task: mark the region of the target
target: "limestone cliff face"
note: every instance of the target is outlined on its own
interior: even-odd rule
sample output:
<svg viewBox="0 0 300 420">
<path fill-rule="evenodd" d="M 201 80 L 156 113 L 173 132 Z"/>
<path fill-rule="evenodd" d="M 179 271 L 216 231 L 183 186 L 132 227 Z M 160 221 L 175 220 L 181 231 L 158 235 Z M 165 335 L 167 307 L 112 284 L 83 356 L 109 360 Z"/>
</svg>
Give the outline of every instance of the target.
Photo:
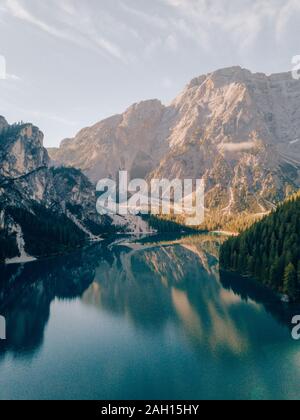
<svg viewBox="0 0 300 420">
<path fill-rule="evenodd" d="M 49 162 L 48 154 L 46 150 L 43 146 L 43 133 L 36 127 L 30 124 L 25 124 L 20 126 L 12 126 L 4 125 L 2 132 L 4 129 L 3 139 L 1 143 L 0 156 L 1 165 L 0 168 L 0 175 L 10 178 L 16 178 L 27 174 L 43 167 L 47 167 Z"/>
<path fill-rule="evenodd" d="M 0 118 L 0 143 L 0 263 L 7 259 L 7 254 L 13 262 L 21 262 L 29 258 L 28 249 L 34 250 L 34 256 L 43 256 L 48 254 L 47 241 L 51 242 L 51 253 L 56 252 L 56 246 L 64 249 L 70 245 L 77 246 L 88 240 L 98 240 L 101 235 L 121 231 L 135 231 L 140 224 L 139 218 L 132 217 L 128 220 L 120 216 L 117 221 L 112 217 L 100 216 L 96 209 L 96 187 L 80 170 L 73 168 L 60 167 L 54 168 L 49 166 L 49 158 L 47 150 L 43 146 L 43 134 L 39 129 L 31 124 L 19 124 L 9 125 L 4 118 Z M 46 236 L 40 237 L 38 233 L 42 232 Z M 39 244 L 43 243 L 41 252 Z M 148 230 L 148 225 L 143 227 Z"/>
<path fill-rule="evenodd" d="M 44 231 L 51 230 L 51 224 L 64 220 L 68 223 L 68 235 L 71 236 L 74 230 L 77 239 L 87 240 L 96 238 L 107 222 L 96 213 L 96 205 L 95 188 L 82 172 L 78 170 L 64 168 L 54 169 L 48 167 L 49 159 L 47 151 L 43 146 L 43 135 L 38 128 L 30 124 L 14 125 L 3 124 L 0 133 L 0 246 L 0 263 L 5 255 L 5 248 L 10 240 L 10 257 L 29 256 L 26 252 L 26 240 L 24 245 L 23 231 L 27 231 L 30 238 L 29 244 L 32 248 L 42 240 L 46 242 L 48 238 L 35 237 L 33 228 L 28 228 L 27 223 L 34 223 L 35 216 L 38 224 L 42 218 L 43 223 L 50 226 Z M 11 250 L 14 240 L 16 244 L 14 254 Z M 61 230 L 63 235 L 63 225 L 56 228 Z M 47 254 L 47 249 L 43 249 L 44 254 Z"/>
<path fill-rule="evenodd" d="M 237 67 L 219 71 L 193 80 L 171 105 L 178 116 L 169 139 L 170 149 L 152 176 L 159 177 L 202 177 L 206 180 L 207 208 L 217 209 L 223 213 L 238 213 L 244 211 L 262 213 L 270 209 L 277 200 L 282 200 L 289 191 L 299 187 L 300 161 L 300 129 L 299 120 L 300 84 L 292 79 L 290 74 L 277 75 L 268 77 L 262 74 L 255 74 Z"/>
<path fill-rule="evenodd" d="M 134 105 L 121 115 L 115 116 L 83 130 L 73 139 L 64 140 L 59 149 L 50 150 L 50 156 L 56 164 L 67 164 L 81 169 L 94 181 L 107 176 L 114 176 L 119 169 L 127 169 L 133 177 L 197 178 L 202 177 L 206 180 L 206 207 L 224 214 L 234 214 L 242 212 L 263 213 L 271 209 L 278 200 L 282 200 L 289 192 L 300 187 L 300 82 L 293 80 L 290 73 L 268 76 L 261 74 L 254 74 L 239 67 L 233 67 L 195 78 L 171 104 L 165 107 L 158 101 L 149 101 Z"/>
<path fill-rule="evenodd" d="M 80 168 L 94 181 L 109 176 L 113 177 L 121 169 L 127 169 L 136 177 L 143 177 L 157 166 L 163 153 L 167 148 L 164 140 L 166 133 L 162 133 L 164 121 L 163 120 L 165 108 L 159 101 L 154 100 L 133 105 L 122 115 L 117 115 L 100 122 L 92 127 L 81 130 L 75 138 L 64 140 L 59 150 L 53 149 L 48 150 L 55 163 Z"/>
</svg>

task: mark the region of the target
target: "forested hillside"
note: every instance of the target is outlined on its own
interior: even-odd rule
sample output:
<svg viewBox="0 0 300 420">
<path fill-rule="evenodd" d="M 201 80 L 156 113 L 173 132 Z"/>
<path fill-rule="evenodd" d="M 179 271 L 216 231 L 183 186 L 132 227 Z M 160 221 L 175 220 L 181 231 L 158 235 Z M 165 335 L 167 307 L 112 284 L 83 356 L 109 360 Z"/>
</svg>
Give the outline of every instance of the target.
<svg viewBox="0 0 300 420">
<path fill-rule="evenodd" d="M 272 288 L 276 291 L 288 295 L 292 301 L 300 300 L 300 193 L 281 206 L 269 216 L 254 225 L 238 237 L 229 239 L 221 248 L 220 263 L 222 269 L 234 271 L 255 278 L 264 284 Z"/>
<path fill-rule="evenodd" d="M 37 258 L 65 252 L 70 249 L 78 247 L 91 240 L 98 240 L 100 235 L 116 231 L 109 219 L 99 216 L 96 210 L 96 198 L 94 185 L 78 170 L 71 168 L 50 168 L 47 150 L 43 147 L 43 133 L 36 127 L 29 123 L 8 124 L 4 117 L 0 117 L 0 264 L 10 260 L 22 262 L 27 258 Z"/>
</svg>

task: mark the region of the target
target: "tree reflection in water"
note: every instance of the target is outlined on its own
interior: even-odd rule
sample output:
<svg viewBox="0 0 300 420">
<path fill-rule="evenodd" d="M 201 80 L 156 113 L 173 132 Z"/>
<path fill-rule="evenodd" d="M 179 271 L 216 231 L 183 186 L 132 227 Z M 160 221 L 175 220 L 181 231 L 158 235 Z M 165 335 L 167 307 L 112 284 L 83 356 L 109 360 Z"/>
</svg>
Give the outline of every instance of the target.
<svg viewBox="0 0 300 420">
<path fill-rule="evenodd" d="M 248 281 L 222 274 L 220 282 L 218 270 L 218 252 L 220 241 L 216 236 L 203 235 L 195 237 L 149 239 L 138 242 L 124 241 L 114 247 L 104 243 L 77 252 L 71 255 L 23 265 L 3 267 L 0 290 L 0 311 L 7 319 L 7 340 L 0 343 L 2 357 L 8 350 L 16 356 L 20 355 L 29 357 L 33 356 L 43 343 L 44 332 L 50 316 L 50 305 L 55 299 L 64 300 L 81 299 L 83 304 L 92 305 L 115 316 L 125 317 L 138 329 L 153 333 L 162 331 L 169 322 L 180 326 L 195 349 L 203 349 L 203 343 L 214 353 L 228 349 L 229 354 L 238 354 L 246 350 L 251 344 L 251 335 L 257 336 L 258 332 L 251 329 L 245 320 L 259 318 L 262 306 L 281 322 L 287 322 L 291 319 L 284 306 L 263 289 L 254 285 L 249 286 Z M 277 334 L 274 339 L 280 339 L 281 333 Z"/>
</svg>

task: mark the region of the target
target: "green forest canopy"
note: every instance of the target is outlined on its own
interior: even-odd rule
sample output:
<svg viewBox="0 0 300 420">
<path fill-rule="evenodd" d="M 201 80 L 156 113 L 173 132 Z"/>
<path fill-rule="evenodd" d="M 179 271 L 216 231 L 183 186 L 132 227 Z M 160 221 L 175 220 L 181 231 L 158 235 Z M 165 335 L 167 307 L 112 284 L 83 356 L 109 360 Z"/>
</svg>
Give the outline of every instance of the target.
<svg viewBox="0 0 300 420">
<path fill-rule="evenodd" d="M 238 237 L 229 239 L 221 248 L 220 263 L 222 269 L 238 272 L 244 275 L 252 277 L 258 280 L 278 292 L 288 295 L 291 300 L 300 300 L 300 194 L 298 194 L 282 205 L 275 211 L 261 221 L 255 224 Z"/>
</svg>

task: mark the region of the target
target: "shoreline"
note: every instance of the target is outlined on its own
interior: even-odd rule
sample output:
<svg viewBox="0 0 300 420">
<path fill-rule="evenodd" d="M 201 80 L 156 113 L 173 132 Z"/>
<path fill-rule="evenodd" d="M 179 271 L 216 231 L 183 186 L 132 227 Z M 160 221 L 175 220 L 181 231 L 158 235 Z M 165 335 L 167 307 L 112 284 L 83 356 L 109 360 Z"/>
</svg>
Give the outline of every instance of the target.
<svg viewBox="0 0 300 420">
<path fill-rule="evenodd" d="M 93 239 L 85 243 L 74 248 L 71 248 L 65 252 L 61 252 L 38 257 L 31 256 L 21 257 L 22 256 L 16 257 L 0 262 L 0 266 L 4 266 L 7 267 L 13 265 L 24 265 L 30 263 L 45 261 L 54 258 L 72 254 L 74 252 L 85 249 L 87 247 L 98 244 L 108 241 L 108 244 L 113 243 L 116 238 L 120 241 L 120 236 L 129 237 L 150 237 L 162 235 L 166 234 L 166 232 L 161 233 L 157 232 L 153 232 L 141 233 L 138 234 L 134 233 L 124 233 L 120 232 L 115 234 L 110 237 L 99 237 L 98 240 Z M 228 236 L 234 237 L 239 235 L 238 233 L 226 231 L 195 231 L 193 235 L 210 234 Z M 191 233 L 184 233 L 189 236 Z M 174 234 L 177 232 L 172 232 L 170 233 Z M 183 232 L 180 233 L 183 234 Z"/>
</svg>

